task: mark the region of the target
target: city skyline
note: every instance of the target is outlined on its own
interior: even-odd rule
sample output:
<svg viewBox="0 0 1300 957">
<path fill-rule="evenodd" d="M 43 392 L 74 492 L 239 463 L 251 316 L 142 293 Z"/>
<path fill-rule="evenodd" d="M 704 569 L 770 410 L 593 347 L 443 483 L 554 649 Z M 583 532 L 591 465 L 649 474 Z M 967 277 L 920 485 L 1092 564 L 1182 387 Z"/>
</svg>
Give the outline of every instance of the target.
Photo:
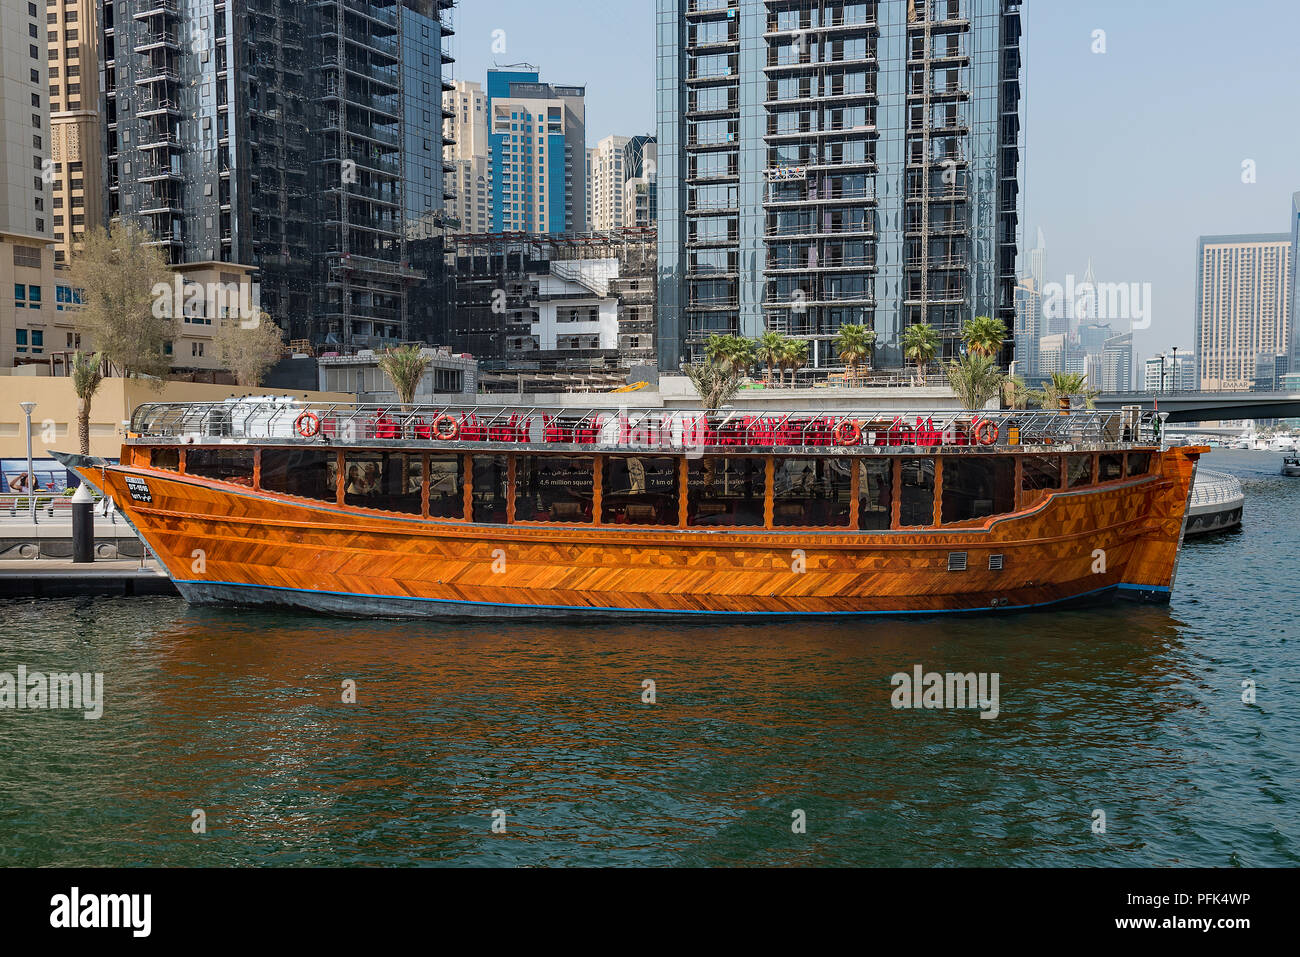
<svg viewBox="0 0 1300 957">
<path fill-rule="evenodd" d="M 1029 274 L 1028 252 L 1037 228 L 1043 228 L 1048 248 L 1046 281 L 1064 282 L 1067 272 L 1079 276 L 1090 257 L 1100 280 L 1153 285 L 1151 327 L 1134 330 L 1134 356 L 1149 356 L 1193 341 L 1196 249 L 1200 235 L 1289 231 L 1287 213 L 1300 182 L 1300 125 L 1275 122 L 1293 112 L 1295 81 L 1289 40 L 1300 31 L 1300 8 L 1272 0 L 1249 4 L 1256 15 L 1225 20 L 1212 5 L 1182 7 L 1176 20 L 1164 10 L 1104 0 L 1077 7 L 1029 2 L 1024 3 L 1026 71 L 1026 135 L 1024 208 L 1018 274 Z M 564 0 L 540 4 L 503 0 L 495 4 L 457 6 L 456 77 L 477 80 L 494 63 L 527 61 L 587 85 L 589 147 L 608 134 L 655 133 L 655 0 L 595 8 Z M 505 30 L 506 54 L 492 54 L 493 30 Z M 1214 55 L 1213 83 L 1207 81 L 1205 62 Z M 1206 135 L 1204 117 L 1213 117 L 1213 135 Z M 1262 18 L 1274 28 L 1257 30 Z"/>
</svg>

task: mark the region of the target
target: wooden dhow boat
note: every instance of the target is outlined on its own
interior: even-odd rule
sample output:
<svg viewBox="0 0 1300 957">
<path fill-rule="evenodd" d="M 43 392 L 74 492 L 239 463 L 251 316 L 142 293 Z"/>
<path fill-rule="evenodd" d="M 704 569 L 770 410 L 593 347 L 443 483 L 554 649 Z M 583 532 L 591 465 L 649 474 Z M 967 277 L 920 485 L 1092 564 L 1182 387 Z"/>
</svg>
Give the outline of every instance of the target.
<svg viewBox="0 0 1300 957">
<path fill-rule="evenodd" d="M 1118 597 L 1166 602 L 1173 586 L 1195 467 L 1203 447 L 1165 447 L 1153 413 L 1086 411 L 758 412 L 315 404 L 288 399 L 246 398 L 218 403 L 152 403 L 136 408 L 117 464 L 65 453 L 58 457 L 115 502 L 191 603 L 277 606 L 355 616 L 815 616 L 1007 611 Z"/>
</svg>

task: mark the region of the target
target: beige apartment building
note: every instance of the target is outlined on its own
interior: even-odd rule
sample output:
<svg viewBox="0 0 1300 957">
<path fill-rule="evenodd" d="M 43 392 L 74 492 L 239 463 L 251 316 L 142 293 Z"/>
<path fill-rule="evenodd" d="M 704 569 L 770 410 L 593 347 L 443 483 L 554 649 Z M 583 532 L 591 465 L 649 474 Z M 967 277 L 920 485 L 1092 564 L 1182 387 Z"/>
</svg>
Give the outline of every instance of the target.
<svg viewBox="0 0 1300 957">
<path fill-rule="evenodd" d="M 443 104 L 448 141 L 445 147 L 444 159 L 451 169 L 447 174 L 445 214 L 460 225 L 453 225 L 453 231 L 463 233 L 485 233 L 491 229 L 489 148 L 487 128 L 487 97 L 479 83 L 470 81 L 454 81 L 454 89 L 443 92 Z"/>
<path fill-rule="evenodd" d="M 87 230 L 102 224 L 105 209 L 101 159 L 98 57 L 95 0 L 46 0 L 48 87 L 50 119 L 50 156 L 53 162 L 51 212 L 56 262 L 67 262 L 74 248 L 79 248 Z"/>
<path fill-rule="evenodd" d="M 1291 274 L 1291 240 L 1288 233 L 1208 236 L 1200 236 L 1197 259 L 1196 338 L 1195 350 L 1200 389 L 1250 389 L 1255 381 L 1256 358 L 1262 354 L 1286 353 L 1290 340 L 1290 299 L 1294 278 Z"/>
<path fill-rule="evenodd" d="M 589 189 L 590 228 L 599 232 L 628 226 L 625 215 L 625 185 L 629 174 L 625 167 L 627 147 L 631 139 L 627 136 L 611 135 L 599 141 L 596 146 L 588 151 L 590 166 L 588 181 Z"/>
</svg>

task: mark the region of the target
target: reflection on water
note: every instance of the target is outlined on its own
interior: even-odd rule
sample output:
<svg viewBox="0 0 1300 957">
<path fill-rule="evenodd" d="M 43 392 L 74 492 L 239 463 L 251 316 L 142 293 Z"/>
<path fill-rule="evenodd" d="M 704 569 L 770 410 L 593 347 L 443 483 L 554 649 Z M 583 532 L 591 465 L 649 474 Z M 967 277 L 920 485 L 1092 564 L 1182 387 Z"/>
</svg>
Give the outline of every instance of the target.
<svg viewBox="0 0 1300 957">
<path fill-rule="evenodd" d="M 1248 497 L 1245 531 L 1188 545 L 1174 603 L 970 619 L 670 626 L 369 622 L 190 607 L 176 599 L 50 601 L 7 605 L 0 668 L 104 671 L 107 705 L 99 722 L 62 712 L 0 712 L 0 863 L 51 864 L 713 864 L 1295 864 L 1299 858 L 1294 810 L 1300 758 L 1295 719 L 1281 704 L 1296 686 L 1293 531 L 1300 487 L 1229 458 L 1207 464 L 1243 475 Z M 981 721 L 977 711 L 893 710 L 889 676 L 918 664 L 927 670 L 1000 673 L 1000 717 Z M 1242 678 L 1258 681 L 1258 705 L 1240 702 Z M 206 811 L 208 834 L 190 833 L 194 808 Z M 793 810 L 807 812 L 807 834 L 791 833 Z M 492 834 L 492 810 L 506 810 L 506 833 Z M 1092 834 L 1093 809 L 1106 811 L 1107 833 Z M 642 703 L 643 680 L 655 681 L 656 703 Z M 356 681 L 356 704 L 341 702 L 346 680 Z"/>
</svg>

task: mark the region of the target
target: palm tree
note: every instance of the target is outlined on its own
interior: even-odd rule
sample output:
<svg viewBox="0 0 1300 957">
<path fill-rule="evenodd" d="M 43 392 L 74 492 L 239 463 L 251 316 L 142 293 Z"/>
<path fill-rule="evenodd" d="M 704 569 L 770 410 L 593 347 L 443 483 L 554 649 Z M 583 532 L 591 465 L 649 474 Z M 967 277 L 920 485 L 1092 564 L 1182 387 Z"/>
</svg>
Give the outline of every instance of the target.
<svg viewBox="0 0 1300 957">
<path fill-rule="evenodd" d="M 962 336 L 970 353 L 993 358 L 1000 353 L 1007 331 L 1005 323 L 1001 320 L 987 316 L 978 316 L 962 325 Z"/>
<path fill-rule="evenodd" d="M 926 364 L 933 359 L 938 350 L 939 338 L 935 329 L 927 323 L 922 322 L 910 325 L 903 331 L 902 342 L 904 357 L 917 363 L 917 384 L 924 382 L 925 368 Z"/>
<path fill-rule="evenodd" d="M 785 339 L 782 334 L 769 329 L 757 338 L 755 345 L 755 359 L 767 366 L 767 381 L 770 386 L 774 366 L 778 364 L 780 350 Z"/>
<path fill-rule="evenodd" d="M 706 361 L 726 373 L 743 376 L 754 363 L 754 349 L 752 341 L 741 336 L 713 334 L 709 337 L 705 344 L 704 352 Z"/>
<path fill-rule="evenodd" d="M 1004 380 L 1002 386 L 1002 401 L 1007 408 L 1021 410 L 1027 407 L 1030 396 L 1025 380 L 1020 375 L 1008 375 Z"/>
<path fill-rule="evenodd" d="M 73 357 L 71 369 L 74 391 L 77 397 L 77 423 L 80 454 L 90 455 L 89 438 L 89 424 L 92 399 L 102 381 L 102 374 L 101 370 L 104 359 L 103 353 L 97 352 L 91 356 L 77 350 Z"/>
<path fill-rule="evenodd" d="M 1041 391 L 1035 391 L 1028 393 L 1029 398 L 1040 403 L 1041 409 L 1054 410 L 1060 408 L 1061 399 L 1073 396 L 1083 396 L 1088 409 L 1095 408 L 1094 399 L 1100 392 L 1088 386 L 1086 375 L 1077 373 L 1053 372 L 1050 380 Z"/>
<path fill-rule="evenodd" d="M 848 366 L 850 381 L 857 382 L 857 365 L 870 354 L 876 338 L 876 332 L 862 324 L 849 323 L 841 326 L 834 340 L 834 345 L 841 359 Z"/>
<path fill-rule="evenodd" d="M 430 363 L 430 359 L 418 345 L 406 345 L 387 350 L 377 361 L 378 368 L 392 381 L 400 403 L 404 406 L 411 406 L 419 383 Z"/>
<path fill-rule="evenodd" d="M 791 378 L 790 383 L 791 387 L 795 387 L 797 370 L 807 365 L 809 345 L 808 340 L 799 340 L 791 338 L 787 340 L 784 352 L 785 366 L 790 369 Z"/>
<path fill-rule="evenodd" d="M 719 408 L 733 397 L 739 389 L 740 377 L 723 370 L 720 366 L 710 362 L 700 363 L 687 364 L 682 367 L 684 373 L 691 381 L 700 397 L 703 408 L 708 411 L 713 411 Z"/>
<path fill-rule="evenodd" d="M 985 355 L 970 353 L 948 363 L 945 370 L 949 382 L 954 392 L 963 404 L 963 409 L 967 411 L 979 411 L 1000 392 L 1005 376 L 993 358 Z"/>
</svg>

